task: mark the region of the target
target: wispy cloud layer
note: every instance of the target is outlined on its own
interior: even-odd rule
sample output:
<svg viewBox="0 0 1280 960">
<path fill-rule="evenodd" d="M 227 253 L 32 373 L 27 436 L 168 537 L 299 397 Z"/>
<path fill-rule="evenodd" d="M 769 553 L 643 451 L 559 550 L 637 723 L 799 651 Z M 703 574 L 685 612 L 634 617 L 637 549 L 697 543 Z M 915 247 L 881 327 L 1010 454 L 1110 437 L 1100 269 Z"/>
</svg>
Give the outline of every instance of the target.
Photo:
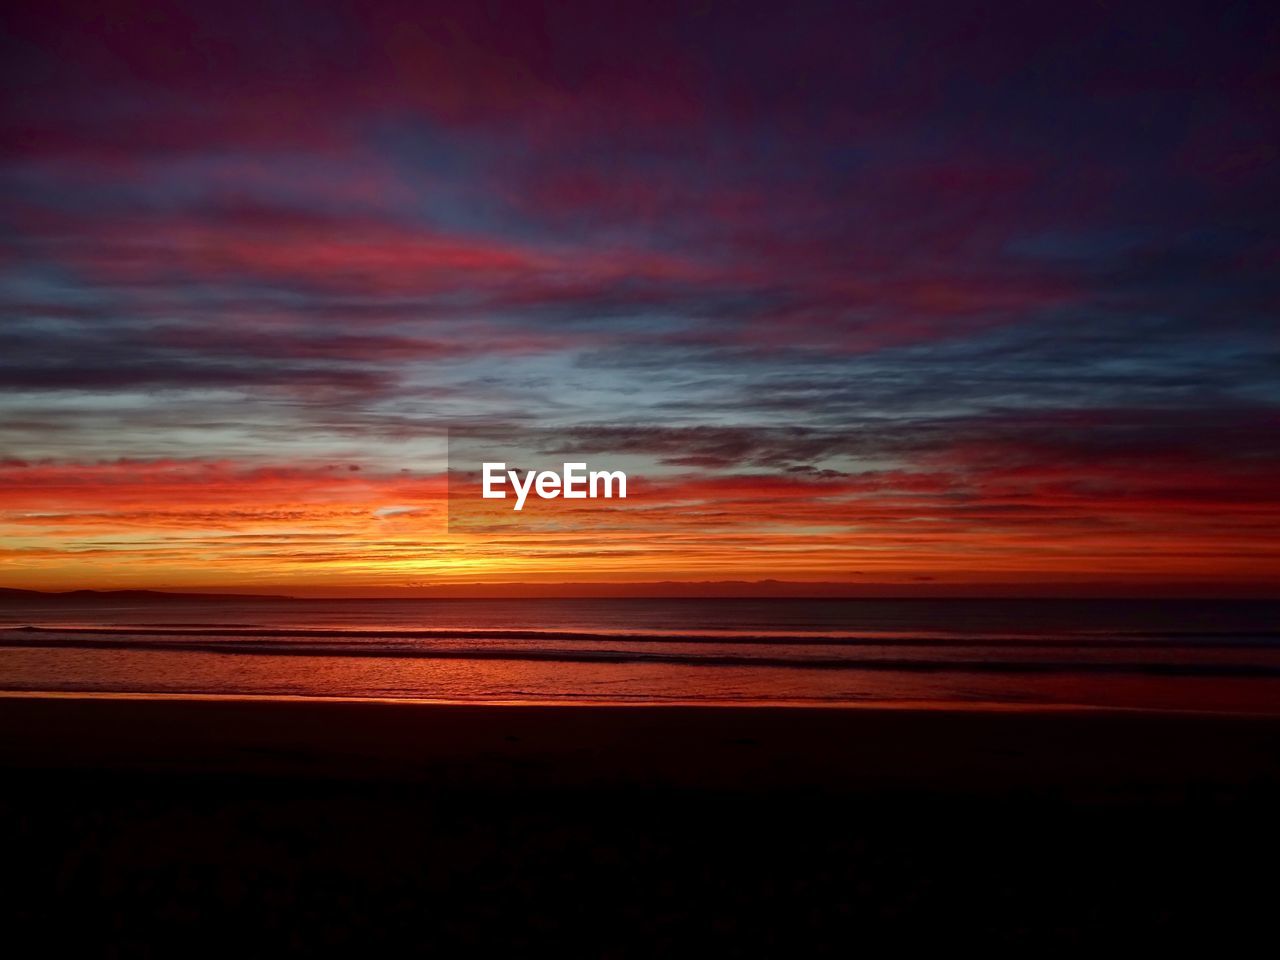
<svg viewBox="0 0 1280 960">
<path fill-rule="evenodd" d="M 444 578 L 729 576 L 1006 578 L 1012 575 L 1278 581 L 1280 362 L 1276 57 L 1280 19 L 1263 5 L 1133 4 L 1053 10 L 1038 5 L 654 4 L 137 4 L 112 1 L 12 6 L 2 53 L 8 94 L 0 111 L 0 453 L 0 518 L 6 579 L 200 582 L 182 551 L 206 550 L 219 582 L 356 582 L 389 588 Z M 602 551 L 538 523 L 501 543 L 440 533 L 440 436 L 449 427 L 557 437 L 562 449 L 624 458 L 644 495 L 605 521 L 615 546 Z"/>
</svg>

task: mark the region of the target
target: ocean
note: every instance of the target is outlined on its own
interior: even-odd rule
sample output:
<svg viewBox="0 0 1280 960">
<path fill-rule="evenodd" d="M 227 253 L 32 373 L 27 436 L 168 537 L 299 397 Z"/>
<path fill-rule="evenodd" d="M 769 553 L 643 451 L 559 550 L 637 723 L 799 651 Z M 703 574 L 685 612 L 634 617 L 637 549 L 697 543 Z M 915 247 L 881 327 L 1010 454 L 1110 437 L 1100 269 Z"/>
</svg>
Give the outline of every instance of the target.
<svg viewBox="0 0 1280 960">
<path fill-rule="evenodd" d="M 235 600 L 170 604 L 88 604 L 0 609 L 0 691 L 169 695 L 372 698 L 495 703 L 770 704 L 949 706 L 1063 706 L 1280 713 L 1280 604 L 1274 601 L 885 599 Z"/>
</svg>

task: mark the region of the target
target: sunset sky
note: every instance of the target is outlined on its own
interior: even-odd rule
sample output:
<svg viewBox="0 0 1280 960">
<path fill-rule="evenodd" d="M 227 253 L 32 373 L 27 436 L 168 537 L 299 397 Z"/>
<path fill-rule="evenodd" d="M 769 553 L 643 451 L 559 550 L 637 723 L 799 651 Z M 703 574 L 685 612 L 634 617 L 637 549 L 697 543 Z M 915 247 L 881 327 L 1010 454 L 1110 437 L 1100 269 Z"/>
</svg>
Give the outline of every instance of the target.
<svg viewBox="0 0 1280 960">
<path fill-rule="evenodd" d="M 0 266 L 0 586 L 257 590 L 306 594 L 430 593 L 473 582 L 817 581 L 876 592 L 1212 590 L 1280 593 L 1280 15 L 1263 4 L 649 3 L 118 3 L 11 3 L 4 14 Z M 626 468 L 633 487 L 626 504 L 530 505 L 516 521 L 447 523 L 449 438 L 509 437 L 513 450 Z"/>
</svg>

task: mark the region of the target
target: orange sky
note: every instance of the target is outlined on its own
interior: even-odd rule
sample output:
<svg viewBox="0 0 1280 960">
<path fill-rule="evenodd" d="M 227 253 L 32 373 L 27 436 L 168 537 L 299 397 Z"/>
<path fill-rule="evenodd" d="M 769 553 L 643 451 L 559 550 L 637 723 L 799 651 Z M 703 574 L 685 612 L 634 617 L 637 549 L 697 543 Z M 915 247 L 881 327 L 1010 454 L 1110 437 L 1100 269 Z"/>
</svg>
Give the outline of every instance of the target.
<svg viewBox="0 0 1280 960">
<path fill-rule="evenodd" d="M 337 595 L 432 593 L 475 582 L 510 583 L 775 580 L 898 585 L 912 590 L 966 592 L 981 584 L 1054 585 L 1099 581 L 1138 591 L 1180 583 L 1275 584 L 1280 567 L 1270 525 L 1276 515 L 1270 502 L 1216 500 L 1207 504 L 1188 476 L 1151 471 L 1107 488 L 1097 475 L 1087 490 L 1049 469 L 987 475 L 975 489 L 954 474 L 892 471 L 831 479 L 766 475 L 689 473 L 652 481 L 632 475 L 627 501 L 530 501 L 518 515 L 505 503 L 455 495 L 451 529 L 444 476 L 371 472 L 348 465 L 247 467 L 233 463 L 173 460 L 75 465 L 6 463 L 0 466 L 0 580 L 6 586 L 45 589 L 99 588 L 242 589 Z"/>
<path fill-rule="evenodd" d="M 223 3 L 139 11 L 103 0 L 82 16 L 37 3 L 7 24 L 10 95 L 0 103 L 0 558 L 0 587 L 162 587 L 344 594 L 437 592 L 473 584 L 640 583 L 771 579 L 846 584 L 850 590 L 1280 591 L 1280 294 L 1275 36 L 1268 11 L 1170 10 L 1159 18 L 1109 5 L 1034 5 L 977 23 L 965 4 L 932 4 L 926 16 L 837 4 L 820 17 L 747 18 L 734 8 L 567 3 L 380 15 L 363 5 L 270 6 L 261 36 Z M 492 441 L 512 464 L 533 453 L 628 470 L 633 495 L 625 504 L 533 505 L 517 520 L 445 503 L 444 463 L 473 471 L 478 459 L 439 456 L 443 432 Z M 287 35 L 288 57 L 262 40 Z"/>
</svg>

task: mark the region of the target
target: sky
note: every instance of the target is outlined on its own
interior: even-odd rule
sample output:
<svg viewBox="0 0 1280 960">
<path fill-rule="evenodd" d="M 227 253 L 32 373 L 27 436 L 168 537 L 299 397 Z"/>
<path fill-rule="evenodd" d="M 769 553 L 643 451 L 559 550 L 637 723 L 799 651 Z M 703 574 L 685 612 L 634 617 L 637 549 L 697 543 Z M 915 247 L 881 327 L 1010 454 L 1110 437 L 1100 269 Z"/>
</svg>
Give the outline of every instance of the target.
<svg viewBox="0 0 1280 960">
<path fill-rule="evenodd" d="M 1280 111 L 1280 14 L 1272 4 L 638 3 L 99 3 L 7 3 L 0 130 L 0 586 L 35 588 L 241 589 L 323 595 L 400 595 L 487 584 L 809 581 L 852 592 L 1280 592 Z M 626 467 L 632 488 L 626 503 L 540 504 L 483 522 L 449 499 L 446 469 L 465 470 L 459 440 L 505 438 L 515 462 L 533 455 Z"/>
</svg>

